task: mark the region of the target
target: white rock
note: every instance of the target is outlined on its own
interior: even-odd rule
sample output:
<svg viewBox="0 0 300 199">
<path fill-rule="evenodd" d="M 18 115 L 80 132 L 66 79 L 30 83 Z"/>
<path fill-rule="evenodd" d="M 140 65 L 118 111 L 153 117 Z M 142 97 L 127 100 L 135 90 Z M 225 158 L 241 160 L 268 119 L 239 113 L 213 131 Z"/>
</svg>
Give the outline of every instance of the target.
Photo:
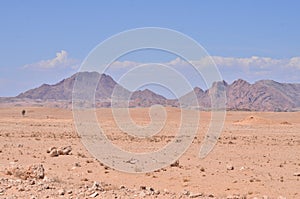
<svg viewBox="0 0 300 199">
<path fill-rule="evenodd" d="M 94 190 L 103 191 L 102 187 L 101 187 L 99 182 L 95 181 L 93 184 L 93 186 L 91 188 Z"/>
<path fill-rule="evenodd" d="M 232 165 L 228 165 L 226 166 L 227 170 L 234 170 L 234 167 Z"/>
<path fill-rule="evenodd" d="M 58 150 L 56 149 L 54 149 L 50 151 L 50 157 L 56 157 L 60 154 L 58 154 Z"/>
<path fill-rule="evenodd" d="M 65 190 L 64 189 L 60 189 L 59 191 L 58 189 L 58 194 L 60 195 L 64 195 L 65 194 Z"/>
<path fill-rule="evenodd" d="M 23 186 L 19 186 L 18 189 L 18 191 L 22 192 L 20 191 L 25 191 L 25 188 Z"/>
<path fill-rule="evenodd" d="M 51 148 L 47 149 L 47 153 L 49 153 L 53 150 L 58 148 L 55 147 L 49 147 Z"/>
<path fill-rule="evenodd" d="M 66 146 L 68 147 L 65 147 L 62 149 L 63 155 L 70 155 L 70 154 L 72 150 L 71 146 Z"/>
<path fill-rule="evenodd" d="M 294 173 L 294 176 L 300 176 L 300 172 L 296 172 L 298 173 Z"/>
<path fill-rule="evenodd" d="M 144 198 L 146 195 L 147 194 L 143 191 L 141 191 L 139 195 L 139 197 Z"/>
<path fill-rule="evenodd" d="M 190 195 L 190 192 L 186 190 L 185 190 L 181 192 L 183 193 L 181 194 L 188 196 Z"/>
<path fill-rule="evenodd" d="M 94 198 L 98 196 L 99 195 L 98 192 L 95 192 L 88 197 L 93 198 Z"/>
</svg>

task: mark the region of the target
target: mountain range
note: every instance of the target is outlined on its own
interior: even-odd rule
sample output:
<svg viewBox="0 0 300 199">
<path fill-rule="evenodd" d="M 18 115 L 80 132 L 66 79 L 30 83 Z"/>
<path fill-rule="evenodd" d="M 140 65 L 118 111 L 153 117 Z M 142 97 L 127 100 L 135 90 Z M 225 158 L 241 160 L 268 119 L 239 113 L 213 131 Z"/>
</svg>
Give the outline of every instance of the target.
<svg viewBox="0 0 300 199">
<path fill-rule="evenodd" d="M 20 94 L 16 97 L 0 98 L 0 104 L 5 105 L 12 104 L 16 106 L 29 105 L 27 104 L 40 106 L 49 105 L 54 105 L 57 107 L 71 107 L 72 101 L 72 94 L 75 81 L 78 75 L 88 79 L 93 77 L 100 78 L 95 93 L 96 107 L 111 107 L 111 99 L 115 86 L 122 89 L 122 94 L 126 99 L 130 99 L 128 105 L 131 107 L 148 107 L 157 104 L 164 106 L 173 106 L 175 107 L 182 106 L 195 108 L 208 111 L 211 107 L 211 96 L 218 94 L 219 91 L 226 93 L 226 110 L 233 110 L 256 111 L 296 111 L 300 110 L 300 83 L 281 83 L 271 80 L 261 80 L 251 84 L 244 80 L 239 79 L 230 84 L 224 81 L 215 82 L 207 91 L 195 86 L 194 90 L 177 99 L 169 99 L 148 89 L 143 90 L 139 90 L 132 92 L 124 88 L 116 82 L 108 75 L 95 72 L 85 72 L 81 73 L 77 73 L 53 85 L 44 84 L 37 88 L 32 89 Z M 197 97 L 197 101 L 193 101 L 192 95 Z"/>
</svg>

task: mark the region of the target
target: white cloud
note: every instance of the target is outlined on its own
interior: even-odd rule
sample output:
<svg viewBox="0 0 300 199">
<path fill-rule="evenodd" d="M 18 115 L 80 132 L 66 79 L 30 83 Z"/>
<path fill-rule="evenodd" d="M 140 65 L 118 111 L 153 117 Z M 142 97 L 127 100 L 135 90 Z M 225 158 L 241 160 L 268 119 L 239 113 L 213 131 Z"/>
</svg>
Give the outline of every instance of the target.
<svg viewBox="0 0 300 199">
<path fill-rule="evenodd" d="M 248 58 L 244 58 L 224 57 L 214 56 L 212 57 L 216 64 L 221 67 L 244 67 L 249 68 L 253 67 L 262 69 L 278 67 L 300 67 L 300 57 L 295 57 L 288 59 L 275 59 L 268 57 L 263 57 L 253 56 Z"/>
<path fill-rule="evenodd" d="M 262 57 L 254 56 L 246 58 L 223 57 L 215 56 L 213 58 L 216 64 L 219 68 L 224 78 L 232 81 L 238 78 L 242 78 L 253 82 L 262 79 L 270 79 L 281 82 L 300 82 L 300 57 L 294 57 L 282 59 L 276 59 L 268 57 Z"/>
<path fill-rule="evenodd" d="M 262 57 L 254 56 L 246 58 L 228 57 L 214 56 L 210 56 L 212 57 L 204 57 L 203 59 L 199 60 L 195 60 L 189 61 L 192 63 L 196 65 L 204 65 L 211 64 L 211 59 L 215 62 L 218 67 L 222 67 L 253 68 L 257 68 L 264 69 L 278 67 L 286 68 L 287 67 L 291 67 L 300 69 L 300 57 L 293 57 L 289 59 L 275 59 L 268 57 Z M 177 59 L 171 61 L 165 64 L 172 66 L 186 66 L 187 62 L 179 58 L 175 58 Z"/>
<path fill-rule="evenodd" d="M 287 68 L 300 69 L 300 57 L 294 57 L 287 59 L 276 59 L 268 57 L 263 57 L 255 56 L 243 58 L 233 57 L 212 56 L 210 57 L 205 57 L 200 60 L 191 60 L 190 62 L 195 65 L 200 66 L 211 65 L 211 59 L 215 62 L 218 67 L 223 68 L 228 67 L 232 68 L 255 69 L 274 69 L 279 67 L 282 68 Z M 53 59 L 43 60 L 35 63 L 23 65 L 24 68 L 49 69 L 66 67 L 70 67 L 76 70 L 79 66 L 79 60 L 69 58 L 68 53 L 64 50 L 60 50 L 62 51 L 56 53 L 56 55 Z M 120 69 L 128 69 L 146 63 L 141 63 L 133 61 L 116 61 L 111 64 L 109 68 L 117 70 Z M 162 64 L 173 67 L 187 66 L 190 64 L 185 61 L 179 58 L 160 64 Z"/>
<path fill-rule="evenodd" d="M 275 59 L 268 57 L 262 57 L 254 56 L 246 58 L 228 57 L 214 56 L 209 57 L 205 57 L 200 60 L 191 60 L 190 63 L 197 65 L 204 65 L 211 64 L 211 59 L 215 62 L 218 67 L 222 67 L 245 68 L 249 68 L 266 69 L 271 68 L 269 69 L 274 69 L 275 67 L 286 68 L 293 68 L 300 69 L 300 57 L 293 57 L 289 59 Z M 110 67 L 117 68 L 129 68 L 137 66 L 144 63 L 140 63 L 131 61 L 115 61 Z M 170 61 L 162 64 L 169 66 L 186 66 L 190 64 L 179 58 Z"/>
<path fill-rule="evenodd" d="M 112 63 L 109 67 L 111 67 L 115 69 L 129 68 L 137 66 L 141 64 L 141 63 L 136 62 L 132 61 L 116 61 Z"/>
<path fill-rule="evenodd" d="M 184 60 L 180 59 L 182 58 L 177 57 L 176 59 L 169 61 L 171 62 L 165 63 L 165 64 L 169 66 L 184 66 L 189 64 Z"/>
<path fill-rule="evenodd" d="M 40 69 L 45 69 L 43 70 L 50 69 L 61 68 L 65 68 L 69 67 L 73 69 L 77 69 L 79 65 L 79 61 L 68 57 L 68 53 L 64 50 L 60 50 L 62 51 L 56 53 L 56 55 L 53 59 L 43 60 L 40 61 L 35 63 L 29 64 L 24 65 L 23 68 Z"/>
<path fill-rule="evenodd" d="M 294 57 L 290 59 L 289 58 L 289 62 L 287 66 L 289 67 L 293 67 L 299 69 L 300 71 L 300 57 Z"/>
<path fill-rule="evenodd" d="M 232 81 L 241 78 L 246 80 L 252 82 L 262 79 L 272 79 L 277 81 L 286 82 L 300 82 L 300 57 L 294 57 L 281 59 L 277 59 L 269 57 L 263 57 L 255 56 L 242 58 L 236 57 L 232 57 L 212 56 L 210 57 L 204 57 L 200 60 L 193 60 L 188 62 L 193 64 L 199 68 L 203 68 L 212 66 L 212 60 L 216 65 L 219 69 L 224 80 L 228 81 Z M 187 62 L 179 58 L 175 59 L 161 64 L 172 67 L 177 70 L 181 73 L 190 76 L 197 71 L 191 69 L 191 65 Z M 113 63 L 110 68 L 112 73 L 108 73 L 114 76 L 114 73 L 118 73 L 122 74 L 128 70 L 134 67 L 146 63 L 140 63 L 132 61 L 118 61 Z"/>
</svg>

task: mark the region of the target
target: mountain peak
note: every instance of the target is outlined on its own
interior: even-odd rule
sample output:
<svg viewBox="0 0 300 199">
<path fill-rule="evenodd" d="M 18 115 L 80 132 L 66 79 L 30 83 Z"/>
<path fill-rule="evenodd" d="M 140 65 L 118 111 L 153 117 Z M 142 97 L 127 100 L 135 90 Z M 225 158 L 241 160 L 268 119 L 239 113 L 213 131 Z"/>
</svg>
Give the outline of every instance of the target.
<svg viewBox="0 0 300 199">
<path fill-rule="evenodd" d="M 250 85 L 250 83 L 242 79 L 237 79 L 239 80 L 235 80 L 231 85 Z"/>
<path fill-rule="evenodd" d="M 202 88 L 196 87 L 193 89 L 196 94 L 199 93 L 204 93 L 204 90 L 200 89 Z"/>
<path fill-rule="evenodd" d="M 227 82 L 225 81 L 214 82 L 211 88 L 205 91 L 198 87 L 196 87 L 190 92 L 179 98 L 184 104 L 184 106 L 200 107 L 206 110 L 210 108 L 211 104 L 211 97 L 213 93 L 217 95 L 221 92 L 226 92 L 227 102 L 227 109 L 232 110 L 272 111 L 279 111 L 300 110 L 300 84 L 293 84 L 281 83 L 271 80 L 261 80 L 251 84 L 242 79 L 238 79 L 228 86 Z M 178 106 L 178 99 L 170 100 L 148 89 L 131 92 L 114 81 L 112 77 L 106 74 L 100 74 L 96 72 L 79 72 L 53 85 L 44 84 L 37 88 L 29 90 L 21 94 L 14 98 L 1 99 L 1 101 L 7 100 L 12 103 L 28 101 L 37 102 L 45 102 L 49 101 L 57 103 L 63 101 L 67 104 L 71 104 L 73 88 L 76 78 L 84 80 L 86 78 L 99 78 L 99 80 L 95 94 L 95 98 L 99 106 L 109 107 L 111 102 L 112 94 L 116 86 L 121 89 L 120 96 L 121 101 L 127 100 L 129 96 L 131 96 L 129 104 L 132 107 L 138 106 L 147 107 L 157 104 L 168 106 Z M 197 104 L 194 100 L 198 100 Z M 195 94 L 197 99 L 194 98 Z"/>
<path fill-rule="evenodd" d="M 218 87 L 223 86 L 227 87 L 228 85 L 228 83 L 224 80 L 220 81 L 213 82 L 212 87 Z"/>
</svg>

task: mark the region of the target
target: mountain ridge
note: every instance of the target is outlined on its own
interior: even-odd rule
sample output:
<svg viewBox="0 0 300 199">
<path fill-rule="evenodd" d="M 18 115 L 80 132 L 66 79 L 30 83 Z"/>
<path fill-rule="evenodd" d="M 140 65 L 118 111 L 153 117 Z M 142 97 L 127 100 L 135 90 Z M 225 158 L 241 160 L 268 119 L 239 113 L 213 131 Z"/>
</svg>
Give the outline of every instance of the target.
<svg viewBox="0 0 300 199">
<path fill-rule="evenodd" d="M 273 80 L 259 80 L 252 84 L 242 79 L 238 79 L 229 84 L 226 81 L 214 82 L 210 88 L 206 90 L 196 87 L 190 92 L 182 96 L 178 99 L 169 99 L 148 89 L 134 91 L 132 92 L 124 88 L 116 82 L 108 74 L 100 74 L 96 72 L 84 72 L 77 73 L 68 78 L 66 78 L 53 85 L 44 84 L 36 88 L 31 89 L 19 94 L 15 97 L 5 98 L 0 98 L 0 103 L 5 104 L 19 103 L 20 106 L 25 102 L 38 102 L 40 105 L 47 104 L 62 102 L 63 107 L 71 107 L 73 87 L 78 74 L 81 74 L 82 78 L 100 78 L 95 93 L 96 102 L 97 107 L 111 107 L 111 100 L 114 89 L 117 86 L 122 89 L 122 93 L 126 98 L 130 99 L 128 103 L 130 107 L 149 107 L 156 104 L 164 106 L 185 107 L 191 107 L 203 110 L 208 110 L 211 106 L 211 96 L 222 92 L 226 92 L 226 110 L 233 110 L 260 111 L 296 111 L 300 110 L 300 83 L 280 83 Z M 195 93 L 197 102 L 193 97 Z M 181 101 L 185 103 L 180 104 Z"/>
</svg>

